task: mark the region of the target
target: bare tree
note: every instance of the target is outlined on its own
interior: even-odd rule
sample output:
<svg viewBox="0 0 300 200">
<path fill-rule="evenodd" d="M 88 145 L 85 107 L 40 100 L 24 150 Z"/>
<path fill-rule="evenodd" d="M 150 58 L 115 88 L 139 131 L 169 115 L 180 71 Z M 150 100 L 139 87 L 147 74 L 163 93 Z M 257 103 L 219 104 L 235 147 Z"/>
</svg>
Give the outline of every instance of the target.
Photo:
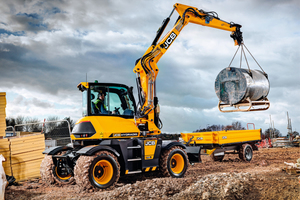
<svg viewBox="0 0 300 200">
<path fill-rule="evenodd" d="M 241 122 L 237 121 L 233 122 L 232 123 L 232 129 L 235 130 L 245 130 L 245 129 L 241 124 Z"/>
<path fill-rule="evenodd" d="M 281 134 L 279 130 L 275 128 L 273 129 L 274 128 L 269 128 L 265 130 L 263 134 L 265 137 L 266 138 L 276 138 L 281 136 Z"/>
<path fill-rule="evenodd" d="M 15 120 L 16 125 L 20 124 L 24 124 L 25 122 L 25 117 L 23 116 L 17 116 L 17 118 Z M 23 128 L 25 127 L 21 126 L 16 126 L 15 130 L 18 131 L 23 131 Z"/>
<path fill-rule="evenodd" d="M 231 130 L 245 130 L 245 129 L 241 124 L 241 122 L 235 121 L 237 122 L 232 122 L 232 125 L 225 125 L 227 126 L 221 125 L 214 125 L 216 124 L 211 125 L 207 125 L 207 127 L 202 129 L 198 129 L 195 131 L 193 132 L 209 132 L 214 131 Z"/>
<path fill-rule="evenodd" d="M 54 122 L 50 122 L 52 123 L 45 123 L 45 129 L 46 131 L 44 132 L 48 133 L 52 132 L 58 125 L 60 123 Z M 46 121 L 55 121 L 59 120 L 59 117 L 57 116 L 49 116 Z"/>
<path fill-rule="evenodd" d="M 35 118 L 32 118 L 28 117 L 25 119 L 25 123 L 30 125 L 25 125 L 24 128 L 26 132 L 41 132 L 41 124 L 38 124 L 39 121 L 40 123 L 39 119 Z M 28 124 L 30 123 L 37 123 L 35 124 Z"/>
</svg>

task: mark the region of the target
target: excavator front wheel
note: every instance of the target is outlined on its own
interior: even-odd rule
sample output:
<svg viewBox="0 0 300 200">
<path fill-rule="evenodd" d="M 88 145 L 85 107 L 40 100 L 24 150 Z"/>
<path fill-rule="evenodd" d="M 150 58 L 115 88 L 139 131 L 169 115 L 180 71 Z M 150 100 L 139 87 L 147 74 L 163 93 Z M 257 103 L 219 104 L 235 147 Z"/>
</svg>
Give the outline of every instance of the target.
<svg viewBox="0 0 300 200">
<path fill-rule="evenodd" d="M 164 176 L 170 176 L 179 178 L 183 177 L 187 170 L 188 166 L 188 157 L 186 153 L 181 147 L 176 146 L 162 153 L 160 160 L 160 170 Z"/>
<path fill-rule="evenodd" d="M 119 167 L 118 166 L 116 158 L 115 158 L 109 154 L 100 154 L 99 156 L 95 158 L 90 167 L 90 174 L 89 172 L 91 182 L 93 186 L 102 189 L 106 188 L 112 185 L 119 179 L 120 171 Z"/>
<path fill-rule="evenodd" d="M 117 182 L 120 176 L 120 166 L 116 156 L 111 153 L 107 151 L 102 151 L 97 153 L 97 155 L 91 156 L 80 156 L 77 162 L 74 170 L 75 174 L 76 183 L 84 190 L 92 189 L 93 188 L 100 189 L 104 189 L 109 187 L 113 187 Z"/>
</svg>

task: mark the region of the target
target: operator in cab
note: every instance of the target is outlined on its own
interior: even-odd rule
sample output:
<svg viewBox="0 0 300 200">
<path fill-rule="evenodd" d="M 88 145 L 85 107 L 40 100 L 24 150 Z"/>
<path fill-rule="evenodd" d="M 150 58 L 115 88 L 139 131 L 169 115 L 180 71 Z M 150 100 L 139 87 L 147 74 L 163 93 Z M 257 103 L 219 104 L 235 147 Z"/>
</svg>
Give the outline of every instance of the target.
<svg viewBox="0 0 300 200">
<path fill-rule="evenodd" d="M 94 103 L 95 106 L 98 112 L 98 113 L 103 114 L 109 114 L 109 112 L 108 112 L 104 103 L 105 95 L 106 95 L 104 91 L 101 90 L 100 92 L 99 90 L 98 97 Z"/>
</svg>

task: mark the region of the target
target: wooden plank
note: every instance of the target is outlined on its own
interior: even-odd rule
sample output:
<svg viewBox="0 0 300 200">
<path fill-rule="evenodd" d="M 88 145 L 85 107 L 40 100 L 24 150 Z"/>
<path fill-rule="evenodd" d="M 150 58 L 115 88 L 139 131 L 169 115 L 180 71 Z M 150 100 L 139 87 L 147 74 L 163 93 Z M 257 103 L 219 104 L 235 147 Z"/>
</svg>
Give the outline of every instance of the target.
<svg viewBox="0 0 300 200">
<path fill-rule="evenodd" d="M 13 173 L 23 172 L 26 171 L 30 171 L 34 170 L 33 171 L 38 169 L 38 170 L 40 169 L 40 165 L 43 159 L 36 159 L 38 160 L 34 160 L 26 162 L 15 164 L 11 165 L 13 170 Z"/>
<path fill-rule="evenodd" d="M 14 147 L 14 149 L 12 146 L 11 150 L 11 154 L 14 155 L 22 153 L 29 152 L 42 149 L 45 149 L 45 144 L 43 143 L 39 143 L 41 144 L 33 144 L 36 146 L 25 146 L 21 147 L 23 146 Z"/>
<path fill-rule="evenodd" d="M 33 135 L 35 136 L 29 135 L 24 135 L 20 137 L 22 138 L 16 138 L 10 139 L 10 142 L 13 144 L 21 144 L 26 142 L 35 141 L 39 141 L 44 140 L 44 135 L 42 134 L 38 135 Z"/>
<path fill-rule="evenodd" d="M 9 144 L 0 144 L 0 151 L 9 151 L 9 149 L 10 151 Z"/>
<path fill-rule="evenodd" d="M 0 138 L 0 143 L 3 142 L 8 142 L 8 138 L 2 138 L 1 140 Z"/>
<path fill-rule="evenodd" d="M 20 173 L 15 175 L 14 173 L 14 177 L 16 178 L 16 181 L 22 181 L 34 178 L 38 178 L 40 177 L 40 173 L 36 171 L 35 172 L 27 173 Z"/>
<path fill-rule="evenodd" d="M 6 175 L 12 176 L 11 175 L 11 167 L 10 166 L 6 166 L 4 167 L 3 167 Z"/>
<path fill-rule="evenodd" d="M 10 148 L 11 150 L 12 151 L 17 150 L 22 148 L 31 149 L 36 149 L 36 145 L 39 146 L 45 146 L 45 144 L 44 140 L 40 141 L 42 140 L 38 141 L 38 140 L 36 141 L 32 141 L 21 144 L 11 144 Z"/>
<path fill-rule="evenodd" d="M 37 134 L 27 135 L 21 136 L 11 137 L 9 140 L 12 142 L 22 141 L 36 138 L 43 138 L 44 136 L 44 134 L 40 134 L 41 133 Z"/>
<path fill-rule="evenodd" d="M 42 159 L 38 159 L 38 160 L 31 161 L 29 162 L 25 162 L 21 164 L 16 164 L 12 165 L 12 168 L 14 176 L 17 180 L 17 181 L 27 179 L 32 177 L 33 176 L 38 176 L 39 178 L 40 169 L 40 165 L 42 161 Z"/>
<path fill-rule="evenodd" d="M 31 179 L 40 178 L 40 174 L 38 173 L 34 173 L 30 174 L 21 174 L 17 176 L 19 177 L 15 177 L 16 179 L 16 181 L 23 181 Z"/>
<path fill-rule="evenodd" d="M 29 140 L 24 142 L 18 143 L 13 143 L 12 141 L 11 146 L 12 147 L 17 147 L 24 146 L 33 145 L 39 143 L 45 143 L 44 140 L 45 139 L 36 139 L 34 140 Z"/>
<path fill-rule="evenodd" d="M 45 150 L 43 149 L 38 150 L 40 151 L 30 152 L 19 154 L 16 156 L 12 155 L 11 158 L 11 163 L 14 164 L 25 162 L 26 162 L 38 159 L 42 159 L 46 156 L 45 155 L 41 153 Z"/>
<path fill-rule="evenodd" d="M 10 158 L 10 152 L 4 152 L 6 153 L 0 152 L 0 155 L 3 155 L 6 160 L 5 162 L 8 162 Z"/>
</svg>

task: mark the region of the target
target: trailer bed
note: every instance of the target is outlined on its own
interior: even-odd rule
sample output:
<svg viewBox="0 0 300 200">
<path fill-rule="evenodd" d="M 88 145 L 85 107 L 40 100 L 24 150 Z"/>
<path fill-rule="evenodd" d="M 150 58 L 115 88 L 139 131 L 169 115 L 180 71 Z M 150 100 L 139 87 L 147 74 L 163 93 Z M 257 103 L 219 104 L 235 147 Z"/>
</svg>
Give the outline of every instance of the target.
<svg viewBox="0 0 300 200">
<path fill-rule="evenodd" d="M 261 139 L 261 129 L 256 129 L 254 130 L 235 130 L 221 131 L 205 132 L 185 133 L 181 133 L 181 137 L 184 141 L 185 143 L 196 144 L 194 145 L 213 146 L 226 146 L 235 144 L 240 143 L 247 143 L 251 142 L 251 143 L 260 141 Z"/>
</svg>

